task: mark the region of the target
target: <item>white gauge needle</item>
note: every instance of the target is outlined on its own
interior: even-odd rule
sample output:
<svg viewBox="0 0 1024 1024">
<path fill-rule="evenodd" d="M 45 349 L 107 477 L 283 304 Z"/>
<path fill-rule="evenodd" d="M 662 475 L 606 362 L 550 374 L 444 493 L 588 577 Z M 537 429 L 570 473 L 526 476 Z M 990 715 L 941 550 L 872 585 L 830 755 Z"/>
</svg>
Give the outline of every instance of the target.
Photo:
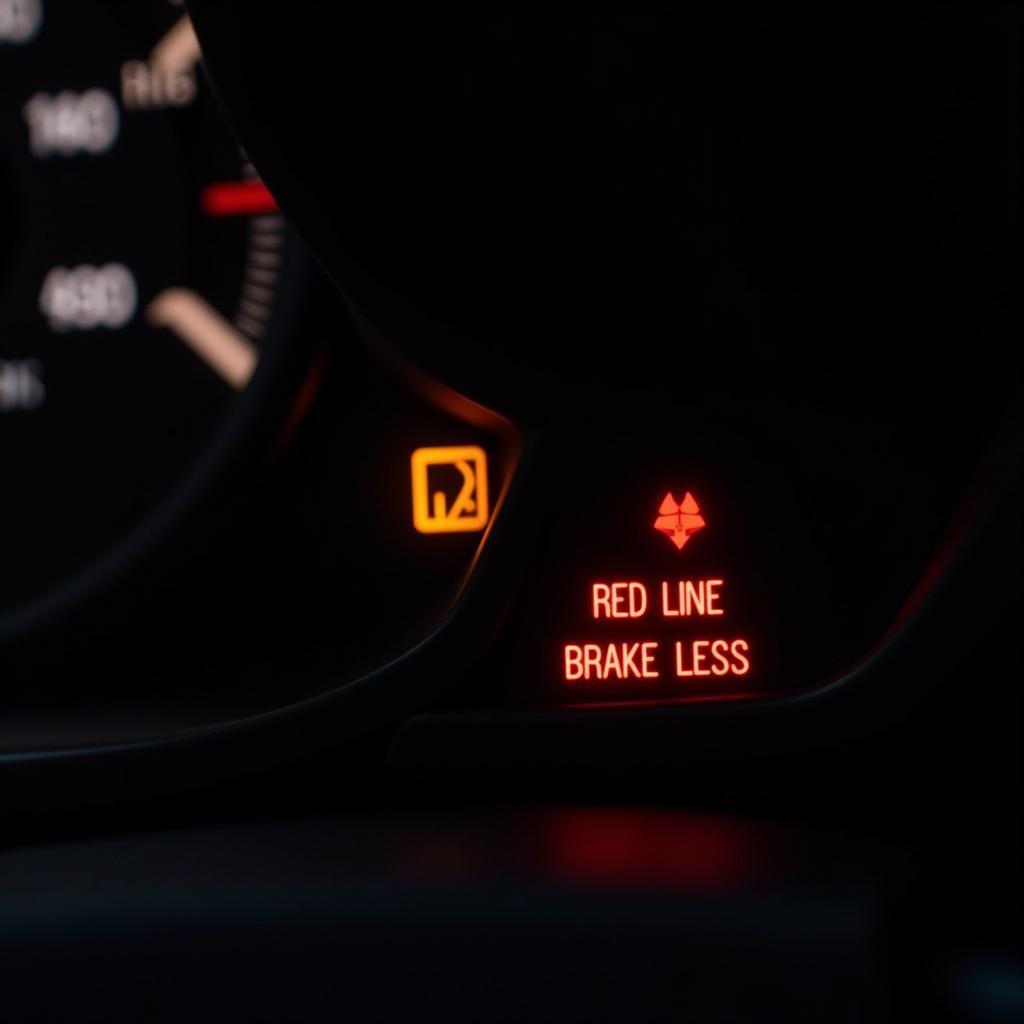
<svg viewBox="0 0 1024 1024">
<path fill-rule="evenodd" d="M 249 382 L 258 361 L 258 354 L 251 341 L 229 323 L 197 293 L 184 288 L 170 288 L 160 293 L 147 307 L 147 318 L 153 326 L 169 328 L 231 386 L 239 390 Z"/>
<path fill-rule="evenodd" d="M 159 41 L 150 53 L 149 64 L 167 74 L 171 75 L 191 69 L 200 58 L 201 53 L 199 43 L 188 15 L 183 15 Z"/>
</svg>

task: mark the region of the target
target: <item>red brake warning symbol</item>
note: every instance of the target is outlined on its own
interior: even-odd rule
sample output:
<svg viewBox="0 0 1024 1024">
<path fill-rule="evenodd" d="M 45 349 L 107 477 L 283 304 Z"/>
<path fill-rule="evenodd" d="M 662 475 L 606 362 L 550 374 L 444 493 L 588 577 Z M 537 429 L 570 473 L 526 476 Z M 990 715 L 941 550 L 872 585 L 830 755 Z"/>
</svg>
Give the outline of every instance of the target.
<svg viewBox="0 0 1024 1024">
<path fill-rule="evenodd" d="M 698 505 L 691 493 L 687 491 L 681 502 L 677 503 L 671 493 L 667 493 L 660 506 L 658 516 L 654 522 L 654 528 L 663 533 L 681 550 L 691 536 L 703 528 L 706 524 Z"/>
</svg>

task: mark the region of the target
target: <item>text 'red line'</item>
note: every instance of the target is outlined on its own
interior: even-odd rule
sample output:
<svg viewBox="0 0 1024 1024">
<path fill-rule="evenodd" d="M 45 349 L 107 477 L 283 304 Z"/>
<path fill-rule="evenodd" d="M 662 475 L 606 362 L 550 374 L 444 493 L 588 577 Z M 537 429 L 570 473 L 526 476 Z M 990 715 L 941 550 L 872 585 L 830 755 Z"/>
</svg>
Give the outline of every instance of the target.
<svg viewBox="0 0 1024 1024">
<path fill-rule="evenodd" d="M 279 206 L 271 193 L 264 183 L 259 181 L 213 183 L 204 187 L 200 196 L 200 205 L 203 213 L 208 216 L 216 217 L 257 215 L 278 212 Z"/>
</svg>

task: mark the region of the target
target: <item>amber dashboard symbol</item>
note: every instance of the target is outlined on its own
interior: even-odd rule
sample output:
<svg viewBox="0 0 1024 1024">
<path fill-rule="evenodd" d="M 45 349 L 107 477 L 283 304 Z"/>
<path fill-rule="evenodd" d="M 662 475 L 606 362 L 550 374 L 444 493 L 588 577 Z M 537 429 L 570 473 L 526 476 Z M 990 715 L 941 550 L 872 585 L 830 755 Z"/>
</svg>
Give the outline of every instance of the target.
<svg viewBox="0 0 1024 1024">
<path fill-rule="evenodd" d="M 660 506 L 658 516 L 654 522 L 654 528 L 665 534 L 680 551 L 692 536 L 706 525 L 697 503 L 691 493 L 687 491 L 681 502 L 677 502 L 671 493 L 667 493 Z"/>
<path fill-rule="evenodd" d="M 477 532 L 483 529 L 489 518 L 486 452 L 478 446 L 428 447 L 416 449 L 411 458 L 413 513 L 413 525 L 421 533 Z"/>
</svg>

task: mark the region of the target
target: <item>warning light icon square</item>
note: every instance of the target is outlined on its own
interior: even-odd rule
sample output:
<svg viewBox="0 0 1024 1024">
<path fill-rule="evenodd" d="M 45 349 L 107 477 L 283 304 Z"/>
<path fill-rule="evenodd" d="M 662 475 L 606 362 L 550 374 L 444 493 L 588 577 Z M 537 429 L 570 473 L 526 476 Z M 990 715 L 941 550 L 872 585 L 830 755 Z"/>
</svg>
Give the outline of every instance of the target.
<svg viewBox="0 0 1024 1024">
<path fill-rule="evenodd" d="M 489 519 L 489 506 L 486 452 L 478 446 L 428 447 L 416 449 L 411 456 L 413 523 L 417 531 L 425 534 L 481 531 Z"/>
</svg>

